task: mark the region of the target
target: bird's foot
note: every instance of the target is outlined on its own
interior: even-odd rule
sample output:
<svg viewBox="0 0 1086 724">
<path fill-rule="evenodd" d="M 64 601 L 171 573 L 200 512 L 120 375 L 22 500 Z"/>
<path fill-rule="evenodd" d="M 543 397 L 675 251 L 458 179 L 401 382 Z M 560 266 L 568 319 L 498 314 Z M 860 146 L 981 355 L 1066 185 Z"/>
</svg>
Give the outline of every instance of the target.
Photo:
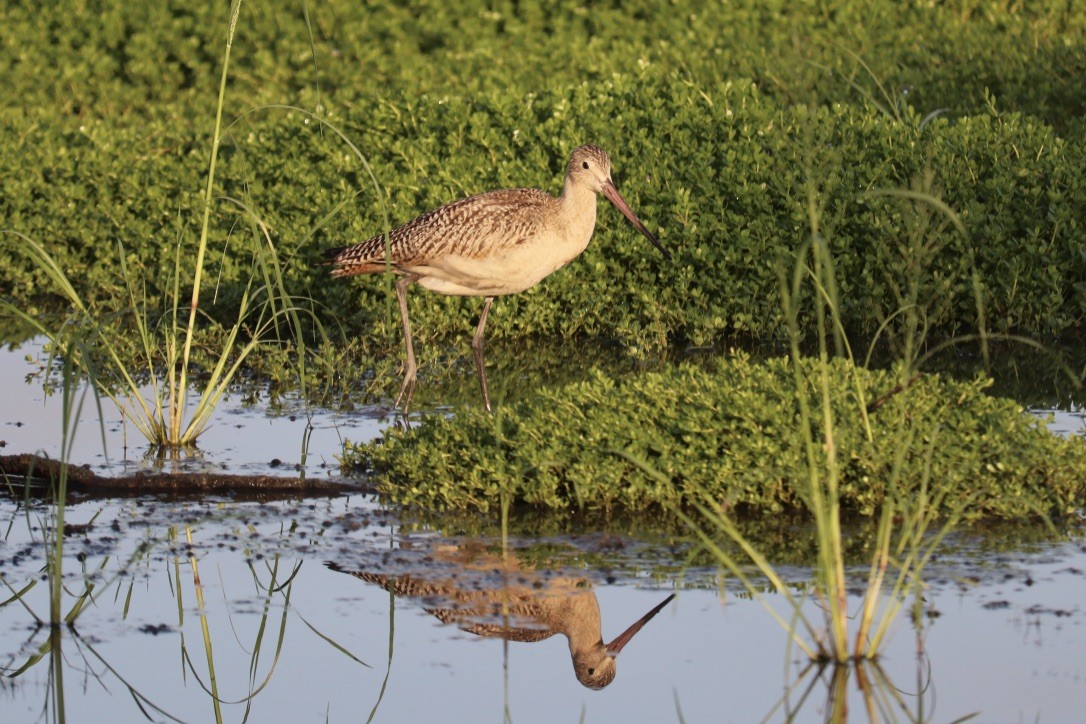
<svg viewBox="0 0 1086 724">
<path fill-rule="evenodd" d="M 404 380 L 401 390 L 395 402 L 395 406 L 401 409 L 405 417 L 409 411 L 410 405 L 413 395 L 416 380 L 412 377 Z"/>
</svg>

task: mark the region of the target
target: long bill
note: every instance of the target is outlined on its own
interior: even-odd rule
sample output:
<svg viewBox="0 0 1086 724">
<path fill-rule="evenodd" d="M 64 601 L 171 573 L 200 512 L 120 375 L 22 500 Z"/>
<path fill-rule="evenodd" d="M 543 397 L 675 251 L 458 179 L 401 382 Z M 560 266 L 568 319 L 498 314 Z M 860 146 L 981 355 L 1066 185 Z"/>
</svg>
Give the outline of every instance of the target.
<svg viewBox="0 0 1086 724">
<path fill-rule="evenodd" d="M 606 645 L 607 652 L 612 655 L 617 655 L 641 629 L 652 618 L 675 597 L 674 592 L 664 600 L 612 641 Z"/>
<path fill-rule="evenodd" d="M 612 182 L 608 179 L 603 185 L 602 192 L 629 220 L 634 226 L 639 231 L 669 260 L 673 257 L 669 252 L 662 247 L 656 238 L 639 219 L 626 202 Z"/>
</svg>

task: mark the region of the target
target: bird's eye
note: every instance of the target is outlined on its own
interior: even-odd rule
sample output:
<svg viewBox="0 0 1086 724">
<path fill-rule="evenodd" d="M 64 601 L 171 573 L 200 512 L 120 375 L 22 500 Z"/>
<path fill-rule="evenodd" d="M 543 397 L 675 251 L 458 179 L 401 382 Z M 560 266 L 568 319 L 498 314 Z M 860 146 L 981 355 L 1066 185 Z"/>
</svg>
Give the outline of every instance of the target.
<svg viewBox="0 0 1086 724">
<path fill-rule="evenodd" d="M 588 669 L 588 673 L 590 676 L 595 674 L 595 670 L 594 668 L 590 668 Z M 587 163 L 586 166 L 587 168 Z"/>
<path fill-rule="evenodd" d="M 589 169 L 589 164 L 586 160 L 584 163 L 583 161 L 583 168 L 585 169 Z"/>
</svg>

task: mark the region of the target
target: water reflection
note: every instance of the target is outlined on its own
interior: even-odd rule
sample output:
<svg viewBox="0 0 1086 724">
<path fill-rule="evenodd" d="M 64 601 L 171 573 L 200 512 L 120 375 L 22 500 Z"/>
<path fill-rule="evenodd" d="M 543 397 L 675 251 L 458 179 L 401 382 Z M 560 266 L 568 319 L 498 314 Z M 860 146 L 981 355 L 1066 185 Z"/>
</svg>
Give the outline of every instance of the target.
<svg viewBox="0 0 1086 724">
<path fill-rule="evenodd" d="M 508 559 L 494 537 L 481 543 L 402 519 L 360 498 L 243 503 L 231 500 L 171 501 L 160 497 L 71 503 L 60 526 L 47 504 L 31 500 L 0 498 L 0 722 L 84 721 L 88 712 L 109 711 L 111 721 L 366 721 L 447 721 L 501 721 L 503 706 L 516 722 L 705 721 L 927 721 L 996 720 L 1004 711 L 1022 712 L 1022 720 L 1076 721 L 1082 718 L 1086 545 L 1081 540 L 991 552 L 990 542 L 957 540 L 928 569 L 932 579 L 915 617 L 903 617 L 880 662 L 836 667 L 808 663 L 759 603 L 741 596 L 737 581 L 720 582 L 713 570 L 688 567 L 680 580 L 666 565 L 683 551 L 627 541 L 619 547 L 598 536 L 511 536 Z M 622 650 L 622 676 L 602 691 L 589 693 L 579 673 L 614 665 L 607 643 Z M 684 586 L 682 598 L 638 590 L 647 580 Z M 58 530 L 66 533 L 61 564 L 47 569 L 45 562 Z M 595 652 L 604 664 L 577 666 L 577 651 Z M 766 592 L 766 601 L 784 616 L 790 611 L 781 596 Z M 809 568 L 790 567 L 797 586 L 808 577 Z M 58 591 L 61 603 L 53 626 L 50 604 Z M 819 601 L 810 598 L 806 615 L 817 618 Z M 597 570 L 620 585 L 602 585 Z"/>
<path fill-rule="evenodd" d="M 399 597 L 418 599 L 427 611 L 443 623 L 456 625 L 463 631 L 480 636 L 529 643 L 541 641 L 560 633 L 567 638 L 574 672 L 579 682 L 589 688 L 598 690 L 608 686 L 617 675 L 616 658 L 642 627 L 674 598 L 675 593 L 668 596 L 609 643 L 603 641 L 600 608 L 590 580 L 583 577 L 572 577 L 535 571 L 510 552 L 497 556 L 471 544 L 438 546 L 433 557 L 438 566 L 433 575 L 386 574 L 372 571 L 350 570 L 334 562 L 325 563 L 329 569 L 351 575 L 378 586 Z"/>
<path fill-rule="evenodd" d="M 877 659 L 859 659 L 843 664 L 809 662 L 803 666 L 782 697 L 761 721 L 805 721 L 821 712 L 823 721 L 844 724 L 850 721 L 871 722 L 905 722 L 920 724 L 935 721 L 935 695 L 931 680 L 930 664 L 922 653 L 917 658 L 916 691 L 907 691 L 896 684 Z M 952 722 L 965 722 L 978 715 L 974 713 L 955 718 Z M 854 683 L 856 696 L 849 696 L 850 683 Z"/>
</svg>

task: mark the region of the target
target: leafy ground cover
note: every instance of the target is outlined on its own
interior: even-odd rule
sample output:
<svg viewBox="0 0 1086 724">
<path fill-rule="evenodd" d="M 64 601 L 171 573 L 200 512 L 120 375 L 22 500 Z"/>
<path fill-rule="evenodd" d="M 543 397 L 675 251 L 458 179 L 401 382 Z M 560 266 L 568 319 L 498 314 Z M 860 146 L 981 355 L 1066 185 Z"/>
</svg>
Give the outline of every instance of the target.
<svg viewBox="0 0 1086 724">
<path fill-rule="evenodd" d="M 368 236 L 396 219 L 483 188 L 528 185 L 557 189 L 565 153 L 583 134 L 613 148 L 619 185 L 676 258 L 662 265 L 609 209 L 602 209 L 600 234 L 583 257 L 533 291 L 502 301 L 495 310 L 494 335 L 603 335 L 637 346 L 665 346 L 675 338 L 703 345 L 730 335 L 772 336 L 781 333 L 778 269 L 792 266 L 793 251 L 810 233 L 808 211 L 816 203 L 823 235 L 830 240 L 841 280 L 842 318 L 848 328 L 868 335 L 901 308 L 912 273 L 923 270 L 917 298 L 930 326 L 947 334 L 977 328 L 976 279 L 992 329 L 1048 337 L 1077 329 L 1086 306 L 1086 233 L 1080 212 L 1086 205 L 1083 139 L 1066 140 L 1032 116 L 993 113 L 954 120 L 886 117 L 864 106 L 783 107 L 745 80 L 715 90 L 708 104 L 699 89 L 619 79 L 602 92 L 583 86 L 539 95 L 531 101 L 407 98 L 340 121 L 351 129 L 382 181 L 376 194 L 355 157 L 302 113 L 279 112 L 234 126 L 221 160 L 222 194 L 255 210 L 275 236 L 289 287 L 310 294 L 324 318 L 387 343 L 396 339 L 398 323 L 380 281 L 325 283 L 325 270 L 314 266 L 321 248 Z M 106 316 L 128 306 L 118 256 L 144 277 L 151 306 L 162 303 L 169 279 L 154 272 L 179 244 L 191 244 L 204 150 L 202 139 L 180 129 L 114 126 L 100 121 L 74 130 L 40 125 L 18 144 L 0 149 L 4 221 L 52 250 L 71 279 L 82 279 Z M 221 205 L 212 228 L 217 292 L 208 313 L 227 320 L 236 308 L 250 266 L 239 233 L 239 205 Z M 417 294 L 412 313 L 424 334 L 460 332 L 476 309 L 471 301 Z M 6 250 L 0 272 L 10 295 L 50 308 L 47 282 L 19 254 Z M 925 201 L 880 194 L 901 189 L 923 191 L 958 212 L 967 235 L 931 214 Z M 671 139 L 666 148 L 613 124 L 616 115 Z M 562 118 L 574 109 L 591 131 L 571 129 Z M 16 125 L 6 126 L 5 137 L 18 137 Z"/>
<path fill-rule="evenodd" d="M 599 374 L 589 381 L 544 391 L 492 416 L 479 409 L 460 409 L 455 418 L 428 416 L 414 429 L 389 428 L 377 442 L 347 446 L 345 463 L 375 473 L 382 490 L 394 501 L 427 509 L 488 510 L 506 492 L 522 504 L 560 510 L 648 512 L 677 507 L 707 494 L 725 509 L 765 515 L 803 511 L 807 468 L 796 392 L 816 397 L 818 361 L 802 361 L 806 390 L 797 390 L 791 364 L 785 357 L 759 364 L 736 352 L 708 368 L 684 365 L 620 380 Z M 1011 400 L 986 394 L 988 380 L 953 381 L 934 374 L 903 380 L 893 371 L 868 371 L 838 359 L 832 363 L 833 436 L 840 472 L 841 509 L 870 516 L 888 499 L 913 501 L 924 484 L 946 513 L 960 513 L 964 521 L 1042 517 L 1059 518 L 1081 508 L 1086 495 L 1086 447 L 1081 440 L 1055 437 Z M 660 475 L 649 474 L 639 462 L 645 462 Z"/>
<path fill-rule="evenodd" d="M 238 113 L 264 103 L 296 103 L 309 108 L 374 107 L 391 91 L 469 97 L 510 96 L 609 80 L 616 74 L 644 73 L 653 78 L 711 88 L 730 79 L 749 78 L 786 103 L 856 100 L 869 88 L 858 55 L 894 94 L 902 93 L 918 109 L 950 108 L 955 115 L 983 109 L 986 88 L 1016 109 L 1062 126 L 1084 113 L 1086 93 L 1078 79 L 1086 64 L 1082 42 L 1086 24 L 1082 9 L 1061 0 L 1009 3 L 998 0 L 955 0 L 940 2 L 736 0 L 723 5 L 694 0 L 546 4 L 475 0 L 452 4 L 425 0 L 406 2 L 291 2 L 280 0 L 243 6 L 239 24 L 231 103 Z M 229 7 L 172 1 L 152 5 L 66 0 L 44 6 L 28 2 L 9 2 L 0 34 L 0 69 L 10 91 L 0 103 L 5 109 L 45 116 L 206 119 L 217 84 Z"/>
<path fill-rule="evenodd" d="M 721 534 L 739 546 L 795 608 L 789 633 L 813 661 L 877 658 L 881 642 L 947 530 L 961 520 L 1067 520 L 1083 510 L 1086 445 L 1051 435 L 1014 402 L 985 394 L 988 380 L 956 381 L 915 372 L 927 344 L 976 330 L 987 360 L 989 332 L 1053 340 L 1074 335 L 1086 311 L 1084 48 L 1086 13 L 1067 3 L 828 1 L 710 3 L 652 0 L 634 4 L 246 4 L 242 17 L 176 3 L 142 7 L 71 0 L 53 6 L 9 5 L 0 35 L 0 70 L 13 91 L 0 107 L 0 303 L 30 327 L 48 312 L 70 313 L 62 327 L 91 328 L 138 399 L 142 393 L 120 350 L 139 332 L 146 378 L 169 378 L 169 407 L 180 412 L 202 360 L 215 360 L 205 408 L 182 433 L 182 414 L 170 415 L 169 446 L 191 445 L 241 361 L 262 342 L 296 362 L 303 381 L 308 346 L 331 376 L 341 370 L 337 341 L 358 337 L 369 371 L 399 340 L 388 280 L 333 285 L 314 263 L 323 248 L 366 238 L 439 203 L 495 186 L 557 187 L 568 149 L 590 140 L 612 150 L 624 192 L 676 258 L 663 265 L 606 211 L 597 243 L 569 271 L 500 307 L 493 324 L 505 338 L 592 336 L 617 341 L 645 360 L 682 346 L 706 347 L 736 335 L 771 343 L 787 338 L 792 356 L 755 363 L 740 353 L 704 367 L 681 365 L 616 379 L 603 373 L 511 401 L 492 416 L 473 408 L 425 418 L 418 430 L 387 429 L 379 442 L 346 448 L 346 464 L 375 473 L 389 500 L 432 510 L 502 511 L 503 539 L 510 503 L 577 513 L 668 513 L 686 522 L 708 552 L 759 595 L 739 561 L 717 543 Z M 818 555 L 813 594 L 825 607 L 823 624 L 808 620 L 775 571 L 733 521 L 735 511 L 770 518 L 806 511 L 815 519 Z M 851 632 L 842 513 L 879 518 L 858 630 Z M 466 301 L 423 296 L 412 316 L 433 337 L 463 329 Z M 884 340 L 899 363 L 882 372 L 854 366 L 845 337 Z M 95 353 L 56 335 L 69 403 L 75 371 L 93 375 Z M 66 465 L 62 465 L 56 529 L 63 529 Z M 50 580 L 58 582 L 64 542 L 55 540 Z M 61 589 L 54 585 L 51 621 L 59 622 Z M 181 298 L 182 279 L 193 279 L 190 304 Z M 801 358 L 805 341 L 820 357 Z"/>
<path fill-rule="evenodd" d="M 782 333 L 777 274 L 811 232 L 812 209 L 834 253 L 841 282 L 842 321 L 850 330 L 869 335 L 901 309 L 916 268 L 924 271 L 916 297 L 926 325 L 945 335 L 977 328 L 978 285 L 990 329 L 1049 338 L 1078 330 L 1086 305 L 1086 250 L 1082 69 L 1086 66 L 1086 13 L 1059 2 L 848 3 L 653 2 L 544 8 L 520 4 L 263 3 L 243 5 L 227 97 L 228 136 L 220 158 L 221 201 L 215 205 L 207 313 L 221 324 L 235 314 L 251 264 L 235 234 L 248 223 L 236 200 L 263 218 L 284 261 L 287 287 L 311 297 L 321 320 L 338 323 L 372 355 L 395 348 L 400 333 L 388 282 L 328 283 L 314 263 L 321 248 L 355 241 L 455 197 L 497 186 L 533 185 L 556 191 L 568 149 L 590 139 L 611 149 L 621 189 L 677 258 L 667 266 L 646 252 L 617 215 L 604 210 L 597 239 L 582 258 L 529 293 L 500 302 L 490 330 L 495 337 L 600 335 L 641 350 L 683 341 L 701 345 L 737 334 L 760 338 Z M 24 233 L 50 250 L 103 318 L 128 311 L 119 258 L 143 278 L 152 315 L 168 292 L 161 261 L 195 241 L 227 8 L 72 2 L 44 7 L 15 3 L 0 30 L 0 70 L 10 91 L 0 106 L 0 228 Z M 43 277 L 9 246 L 0 250 L 0 291 L 33 312 L 62 309 Z M 417 294 L 411 311 L 422 336 L 459 333 L 471 326 L 472 302 Z M 920 193 L 958 212 L 964 235 L 918 199 L 882 194 L 901 190 Z M 320 119 L 334 123 L 366 157 L 374 177 Z M 264 103 L 293 103 L 303 110 L 251 109 Z"/>
<path fill-rule="evenodd" d="M 648 0 L 634 5 L 267 3 L 242 6 L 226 98 L 228 120 L 219 156 L 200 313 L 209 349 L 236 316 L 257 265 L 244 235 L 265 238 L 282 263 L 279 284 L 313 306 L 315 326 L 338 330 L 317 350 L 326 370 L 344 370 L 336 344 L 350 338 L 364 370 L 391 366 L 399 356 L 400 331 L 389 279 L 331 283 L 315 264 L 321 249 L 365 238 L 437 204 L 487 188 L 530 185 L 557 190 L 568 149 L 589 140 L 611 149 L 622 192 L 676 257 L 663 265 L 609 209 L 603 209 L 598 237 L 582 258 L 535 289 L 496 305 L 490 327 L 495 339 L 595 337 L 616 340 L 639 356 L 736 337 L 769 342 L 788 336 L 779 282 L 812 238 L 827 243 L 837 284 L 835 318 L 850 334 L 930 339 L 981 330 L 1050 339 L 1078 333 L 1086 308 L 1086 136 L 1083 122 L 1086 13 L 1060 1 L 1032 3 L 739 2 L 726 5 Z M 12 3 L 0 31 L 0 70 L 12 91 L 0 103 L 0 229 L 0 293 L 30 316 L 65 311 L 65 303 L 20 247 L 31 238 L 52 255 L 95 319 L 123 330 L 140 314 L 152 329 L 171 313 L 171 259 L 181 275 L 192 272 L 212 130 L 213 103 L 228 24 L 225 8 L 67 1 L 44 7 Z M 531 472 L 528 503 L 601 509 L 653 505 L 651 485 L 603 448 L 640 455 L 664 472 L 681 498 L 685 480 L 715 481 L 726 504 L 784 511 L 795 506 L 796 423 L 778 364 L 759 369 L 736 362 L 705 372 L 686 366 L 619 381 L 602 375 L 520 400 L 498 422 L 462 410 L 457 427 L 429 419 L 414 439 L 392 431 L 383 445 L 358 452 L 360 464 L 415 472 L 412 485 L 394 495 L 456 506 L 469 499 L 485 504 L 499 472 Z M 929 458 L 948 482 L 980 474 L 978 515 L 1063 514 L 1081 502 L 1071 474 L 1078 452 L 1011 420 L 1013 404 L 981 395 L 982 385 L 925 377 L 871 417 L 905 416 L 878 436 L 879 422 L 852 443 L 843 497 L 859 513 L 878 506 L 894 428 L 936 434 L 893 406 L 906 399 L 951 430 L 953 465 L 936 446 L 919 444 L 912 465 Z M 420 293 L 411 300 L 424 368 L 446 352 L 428 340 L 469 330 L 477 302 Z M 517 453 L 476 460 L 461 500 L 445 499 L 449 477 L 420 483 L 442 446 L 480 456 L 516 437 Z M 568 459 L 542 444 L 554 422 L 552 407 L 607 437 L 589 452 L 582 433 Z M 771 461 L 756 476 L 760 452 L 742 448 L 776 438 L 742 427 L 747 413 L 782 416 Z M 1010 431 L 998 440 L 945 406 L 950 398 L 976 405 L 971 415 Z M 745 376 L 746 401 L 714 386 L 729 375 Z M 873 396 L 891 378 L 855 370 Z M 799 332 L 812 336 L 819 328 L 813 313 L 799 318 Z M 196 341 L 195 364 L 215 357 Z M 800 297 L 794 308 L 818 308 Z"/>
</svg>

